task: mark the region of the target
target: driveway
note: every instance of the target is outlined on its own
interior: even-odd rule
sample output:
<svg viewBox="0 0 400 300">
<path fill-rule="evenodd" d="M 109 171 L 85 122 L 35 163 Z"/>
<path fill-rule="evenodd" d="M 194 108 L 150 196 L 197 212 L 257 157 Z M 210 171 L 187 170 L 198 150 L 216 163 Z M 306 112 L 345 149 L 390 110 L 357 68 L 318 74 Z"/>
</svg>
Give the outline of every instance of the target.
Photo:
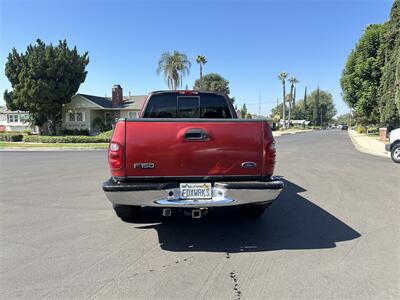
<svg viewBox="0 0 400 300">
<path fill-rule="evenodd" d="M 0 152 L 0 198 L 0 299 L 51 299 L 61 298 L 76 299 L 139 299 L 144 298 L 181 299 L 292 299 L 361 299 L 370 298 L 387 299 L 400 297 L 400 166 L 387 159 L 368 155 L 355 150 L 346 132 L 336 131 L 322 131 L 277 137 L 278 160 L 276 174 L 284 177 L 286 186 L 281 196 L 258 221 L 240 219 L 237 209 L 215 210 L 206 218 L 195 220 L 179 215 L 163 220 L 159 211 L 145 210 L 143 218 L 136 223 L 123 223 L 115 215 L 101 189 L 101 182 L 109 176 L 106 151 L 80 152 Z"/>
</svg>

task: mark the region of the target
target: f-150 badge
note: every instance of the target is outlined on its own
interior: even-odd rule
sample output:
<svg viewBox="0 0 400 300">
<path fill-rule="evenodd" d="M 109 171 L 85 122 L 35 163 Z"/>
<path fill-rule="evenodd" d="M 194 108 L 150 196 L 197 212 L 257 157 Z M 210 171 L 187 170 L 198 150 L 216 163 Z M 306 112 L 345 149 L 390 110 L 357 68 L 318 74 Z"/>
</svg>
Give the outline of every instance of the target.
<svg viewBox="0 0 400 300">
<path fill-rule="evenodd" d="M 135 169 L 154 169 L 155 165 L 154 163 L 134 163 L 133 165 Z"/>
</svg>

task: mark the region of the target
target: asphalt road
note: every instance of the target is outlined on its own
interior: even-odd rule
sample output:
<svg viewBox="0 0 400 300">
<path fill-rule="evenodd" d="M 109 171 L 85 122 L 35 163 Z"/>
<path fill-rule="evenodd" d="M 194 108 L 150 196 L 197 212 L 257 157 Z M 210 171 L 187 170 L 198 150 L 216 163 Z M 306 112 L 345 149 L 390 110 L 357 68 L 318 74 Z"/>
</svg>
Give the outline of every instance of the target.
<svg viewBox="0 0 400 300">
<path fill-rule="evenodd" d="M 277 137 L 278 162 L 276 174 L 285 177 L 286 186 L 280 197 L 258 221 L 240 219 L 237 209 L 226 211 L 215 211 L 206 218 L 195 220 L 182 216 L 174 216 L 166 221 L 152 210 L 145 211 L 143 219 L 137 223 L 123 223 L 114 214 L 101 189 L 101 182 L 108 177 L 105 151 L 81 152 L 0 152 L 0 197 L 0 252 L 0 299 L 49 299 L 153 299 L 336 299 L 400 299 L 400 166 L 387 159 L 356 152 L 346 132 L 336 131 L 324 131 Z"/>
</svg>

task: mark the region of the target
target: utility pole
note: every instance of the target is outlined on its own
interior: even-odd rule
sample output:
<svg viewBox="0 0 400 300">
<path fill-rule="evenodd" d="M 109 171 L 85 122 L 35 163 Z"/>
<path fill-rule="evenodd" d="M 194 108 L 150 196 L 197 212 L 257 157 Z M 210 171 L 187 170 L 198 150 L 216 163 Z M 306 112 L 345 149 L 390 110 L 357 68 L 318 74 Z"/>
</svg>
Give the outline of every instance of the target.
<svg viewBox="0 0 400 300">
<path fill-rule="evenodd" d="M 258 115 L 261 116 L 261 94 L 259 91 L 259 108 Z"/>
</svg>

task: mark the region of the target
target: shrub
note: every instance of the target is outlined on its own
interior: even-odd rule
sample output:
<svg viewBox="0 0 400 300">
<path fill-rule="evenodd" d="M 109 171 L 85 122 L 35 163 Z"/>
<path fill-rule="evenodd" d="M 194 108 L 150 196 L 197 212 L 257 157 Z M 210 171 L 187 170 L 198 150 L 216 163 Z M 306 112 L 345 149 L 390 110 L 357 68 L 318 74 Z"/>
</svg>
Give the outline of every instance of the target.
<svg viewBox="0 0 400 300">
<path fill-rule="evenodd" d="M 32 136 L 24 136 L 23 139 L 24 142 L 49 143 L 108 143 L 110 139 L 106 137 L 98 136 L 36 136 L 30 135 Z"/>
<path fill-rule="evenodd" d="M 110 131 L 106 131 L 101 133 L 96 136 L 96 137 L 108 139 L 108 141 L 110 141 L 112 137 L 113 133 L 113 130 L 108 130 Z"/>
<path fill-rule="evenodd" d="M 356 131 L 361 134 L 365 134 L 366 132 L 366 128 L 364 127 L 365 126 L 359 125 L 356 127 Z"/>
<path fill-rule="evenodd" d="M 70 135 L 79 136 L 89 136 L 90 134 L 89 130 L 87 129 L 62 129 L 61 132 L 61 134 L 66 136 Z"/>
<path fill-rule="evenodd" d="M 19 133 L 13 133 L 9 132 L 11 133 L 0 133 L 0 141 L 15 142 L 19 142 L 23 140 L 23 135 Z"/>
<path fill-rule="evenodd" d="M 112 118 L 108 118 L 105 120 L 99 117 L 98 117 L 94 119 L 92 123 L 92 126 L 96 128 L 97 126 L 101 132 L 108 131 L 112 129 Z"/>
<path fill-rule="evenodd" d="M 379 132 L 379 128 L 377 127 L 368 127 L 368 133 L 371 134 L 378 134 Z"/>
</svg>

